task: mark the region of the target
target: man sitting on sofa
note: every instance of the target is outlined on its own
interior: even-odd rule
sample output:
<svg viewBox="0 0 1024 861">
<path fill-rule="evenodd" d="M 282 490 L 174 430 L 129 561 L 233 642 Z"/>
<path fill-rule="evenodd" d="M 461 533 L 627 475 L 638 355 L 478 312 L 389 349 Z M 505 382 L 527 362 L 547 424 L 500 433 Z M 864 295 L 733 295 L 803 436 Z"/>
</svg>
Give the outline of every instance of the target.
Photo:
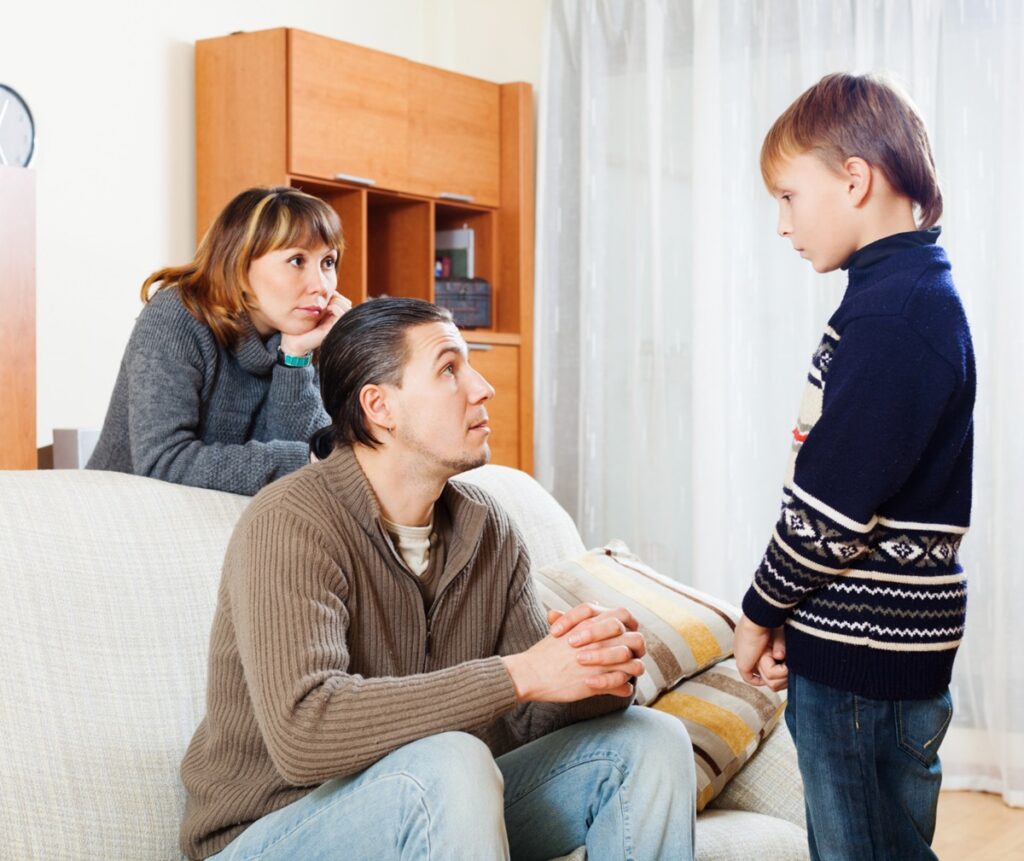
<svg viewBox="0 0 1024 861">
<path fill-rule="evenodd" d="M 266 487 L 243 514 L 228 546 L 211 637 L 206 716 L 194 734 L 181 770 L 188 797 L 180 843 L 191 859 L 438 859 L 552 858 L 585 844 L 590 860 L 692 858 L 695 799 L 693 752 L 681 722 L 651 709 L 629 708 L 633 677 L 642 672 L 643 639 L 628 611 L 577 607 L 548 627 L 534 593 L 525 545 L 506 514 L 481 489 L 449 479 L 489 460 L 486 403 L 495 391 L 469 363 L 466 345 L 446 310 L 419 300 L 386 298 L 366 302 L 340 319 L 320 349 L 321 388 L 332 423 L 313 444 L 323 459 Z"/>
</svg>

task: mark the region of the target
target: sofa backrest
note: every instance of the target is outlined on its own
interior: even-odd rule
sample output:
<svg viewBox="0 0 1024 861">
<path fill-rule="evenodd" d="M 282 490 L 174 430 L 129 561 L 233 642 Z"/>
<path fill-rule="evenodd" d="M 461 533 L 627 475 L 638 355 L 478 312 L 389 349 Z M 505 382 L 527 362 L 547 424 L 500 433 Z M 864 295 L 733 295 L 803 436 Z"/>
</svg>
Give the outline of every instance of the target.
<svg viewBox="0 0 1024 861">
<path fill-rule="evenodd" d="M 96 859 L 180 859 L 176 837 L 185 799 L 177 771 L 188 742 L 204 711 L 207 645 L 223 554 L 232 529 L 249 498 L 114 473 L 63 471 L 0 473 L 0 856 L 44 861 Z M 569 516 L 529 476 L 511 469 L 488 466 L 463 476 L 494 494 L 507 507 L 526 537 L 536 566 L 577 554 L 583 546 Z"/>
<path fill-rule="evenodd" d="M 178 859 L 177 834 L 184 799 L 177 773 L 182 754 L 203 711 L 207 641 L 215 604 L 220 564 L 231 529 L 249 499 L 120 474 L 63 470 L 32 473 L 0 473 L 0 655 L 4 655 L 0 679 L 0 797 L 0 847 L 14 859 Z"/>
<path fill-rule="evenodd" d="M 573 520 L 554 498 L 544 490 L 538 482 L 526 473 L 509 467 L 488 465 L 459 475 L 457 480 L 470 482 L 490 493 L 509 514 L 518 527 L 528 547 L 532 569 L 536 570 L 567 559 L 575 558 L 586 551 Z"/>
</svg>

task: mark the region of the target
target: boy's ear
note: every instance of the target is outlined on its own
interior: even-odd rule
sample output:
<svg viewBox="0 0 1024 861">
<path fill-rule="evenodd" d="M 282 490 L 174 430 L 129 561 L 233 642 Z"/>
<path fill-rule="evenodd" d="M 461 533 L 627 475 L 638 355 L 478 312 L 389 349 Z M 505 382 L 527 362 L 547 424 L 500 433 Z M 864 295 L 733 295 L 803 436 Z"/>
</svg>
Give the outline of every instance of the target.
<svg viewBox="0 0 1024 861">
<path fill-rule="evenodd" d="M 360 392 L 359 398 L 360 404 L 371 427 L 371 434 L 374 428 L 385 430 L 391 429 L 395 424 L 387 392 L 381 385 L 369 384 L 364 386 Z"/>
<path fill-rule="evenodd" d="M 844 163 L 843 168 L 844 176 L 847 180 L 848 192 L 851 203 L 855 206 L 860 206 L 867 197 L 871 189 L 873 181 L 873 174 L 871 166 L 861 157 L 850 157 Z"/>
</svg>

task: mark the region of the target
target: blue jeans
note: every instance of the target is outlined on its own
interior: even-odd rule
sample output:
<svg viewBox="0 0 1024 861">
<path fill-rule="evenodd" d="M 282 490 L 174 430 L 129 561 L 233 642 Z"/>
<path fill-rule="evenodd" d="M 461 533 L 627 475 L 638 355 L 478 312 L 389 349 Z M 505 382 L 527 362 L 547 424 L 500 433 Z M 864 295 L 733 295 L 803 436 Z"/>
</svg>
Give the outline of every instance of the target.
<svg viewBox="0 0 1024 861">
<path fill-rule="evenodd" d="M 785 717 L 796 746 L 805 791 L 809 845 L 812 859 L 867 861 L 937 859 L 930 846 L 934 832 L 941 773 L 938 750 L 952 716 L 952 701 L 948 691 L 928 700 L 874 700 L 832 688 L 791 673 L 789 677 L 789 696 Z"/>
<path fill-rule="evenodd" d="M 451 732 L 428 737 L 403 746 L 358 775 L 331 780 L 298 801 L 256 821 L 215 857 L 216 861 L 325 861 L 329 859 L 432 859 L 436 861 L 486 861 L 490 859 L 551 859 L 586 844 L 588 861 L 687 859 L 694 858 L 695 774 L 692 749 L 684 726 L 676 719 L 648 708 L 632 707 L 625 711 L 563 728 L 496 759 L 484 743 L 467 733 Z"/>
</svg>

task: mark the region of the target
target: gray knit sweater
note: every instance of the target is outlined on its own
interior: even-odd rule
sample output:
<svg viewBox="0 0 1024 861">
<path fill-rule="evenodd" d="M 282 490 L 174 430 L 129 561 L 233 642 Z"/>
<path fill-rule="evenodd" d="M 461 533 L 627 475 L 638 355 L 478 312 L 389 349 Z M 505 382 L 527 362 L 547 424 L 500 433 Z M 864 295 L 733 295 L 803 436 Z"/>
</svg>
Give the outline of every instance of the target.
<svg viewBox="0 0 1024 861">
<path fill-rule="evenodd" d="M 100 438 L 86 468 L 127 472 L 182 484 L 252 495 L 268 483 L 308 463 L 308 437 L 331 421 L 323 409 L 314 368 L 287 368 L 275 364 L 279 334 L 264 343 L 252 329 L 232 351 L 219 345 L 210 329 L 192 316 L 182 303 L 175 287 L 160 290 L 141 312 L 127 345 Z"/>
<path fill-rule="evenodd" d="M 569 723 L 626 707 L 630 699 L 601 696 L 570 704 L 518 703 L 513 683 L 499 656 L 521 652 L 545 636 L 548 628 L 533 588 L 526 546 L 506 514 L 482 489 L 449 481 L 440 498 L 448 517 L 438 520 L 447 550 L 433 605 L 426 611 L 416 576 L 406 568 L 387 535 L 375 495 L 351 448 L 345 447 L 263 490 L 242 515 L 228 546 L 210 640 L 206 714 L 193 737 L 180 772 L 188 794 L 180 845 L 189 858 L 205 858 L 219 851 L 254 821 L 299 799 L 327 780 L 360 772 L 394 750 L 417 739 L 448 731 L 466 731 L 481 737 L 496 756 Z"/>
</svg>

